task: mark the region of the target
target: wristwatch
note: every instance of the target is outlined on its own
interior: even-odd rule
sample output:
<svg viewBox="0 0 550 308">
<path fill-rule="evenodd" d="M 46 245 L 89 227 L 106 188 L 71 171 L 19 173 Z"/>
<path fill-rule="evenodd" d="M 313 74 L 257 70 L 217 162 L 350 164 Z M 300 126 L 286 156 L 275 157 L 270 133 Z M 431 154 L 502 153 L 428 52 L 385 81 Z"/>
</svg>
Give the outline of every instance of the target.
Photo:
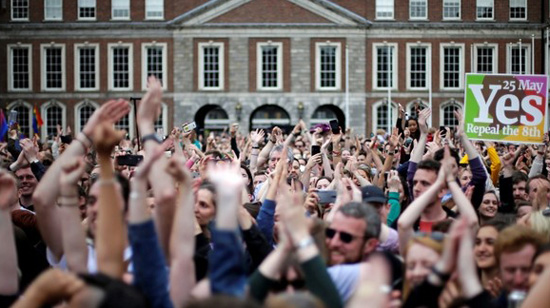
<svg viewBox="0 0 550 308">
<path fill-rule="evenodd" d="M 143 143 L 144 143 L 149 140 L 154 140 L 156 143 L 161 144 L 162 142 L 162 140 L 158 137 L 156 133 L 152 133 L 147 135 L 142 136 L 141 141 Z"/>
</svg>

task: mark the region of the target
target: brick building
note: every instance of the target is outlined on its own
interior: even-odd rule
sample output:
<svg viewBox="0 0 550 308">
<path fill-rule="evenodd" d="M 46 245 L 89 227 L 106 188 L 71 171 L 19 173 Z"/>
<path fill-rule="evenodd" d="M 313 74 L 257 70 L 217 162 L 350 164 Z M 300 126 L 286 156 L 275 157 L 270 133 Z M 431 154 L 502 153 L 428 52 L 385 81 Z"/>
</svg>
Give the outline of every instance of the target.
<svg viewBox="0 0 550 308">
<path fill-rule="evenodd" d="M 192 0 L 0 0 L 0 107 L 18 111 L 18 120 L 24 131 L 31 133 L 32 106 L 38 106 L 46 123 L 42 128 L 42 136 L 53 135 L 56 124 L 71 125 L 77 132 L 96 107 L 110 97 L 139 98 L 144 94 L 146 76 L 153 74 L 162 79 L 166 91 L 162 114 L 156 124 L 166 132 L 174 125 L 193 120 L 202 128 L 219 129 L 231 122 L 239 122 L 243 132 L 251 128 L 295 123 L 300 117 L 310 124 L 337 118 L 359 132 L 367 134 L 394 121 L 400 103 L 410 112 L 413 104 L 432 105 L 432 125 L 456 126 L 453 110 L 461 107 L 464 94 L 464 72 L 546 74 L 548 51 L 545 42 L 550 13 L 549 0 Z M 132 113 L 118 124 L 132 135 L 136 135 Z"/>
</svg>

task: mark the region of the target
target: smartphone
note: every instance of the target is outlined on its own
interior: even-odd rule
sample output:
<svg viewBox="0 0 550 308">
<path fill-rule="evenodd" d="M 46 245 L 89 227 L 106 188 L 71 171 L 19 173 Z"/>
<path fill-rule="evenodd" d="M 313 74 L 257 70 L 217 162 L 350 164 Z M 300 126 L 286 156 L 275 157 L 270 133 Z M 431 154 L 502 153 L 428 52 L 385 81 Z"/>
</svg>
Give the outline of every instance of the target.
<svg viewBox="0 0 550 308">
<path fill-rule="evenodd" d="M 339 134 L 340 132 L 340 130 L 338 120 L 331 120 L 329 123 L 333 134 Z"/>
<path fill-rule="evenodd" d="M 404 145 L 406 147 L 407 147 L 413 142 L 413 138 L 409 137 L 405 140 Z"/>
<path fill-rule="evenodd" d="M 319 198 L 319 203 L 321 204 L 325 204 L 334 203 L 336 200 L 337 195 L 337 191 L 335 190 L 320 190 L 316 192 Z"/>
<path fill-rule="evenodd" d="M 443 139 L 444 138 L 446 137 L 446 127 L 444 126 L 440 126 L 440 135 Z"/>
<path fill-rule="evenodd" d="M 196 128 L 196 122 L 194 121 L 183 125 L 182 124 L 182 129 L 184 133 L 188 133 Z"/>
<path fill-rule="evenodd" d="M 320 148 L 322 148 L 318 145 L 312 145 L 311 148 L 311 154 L 312 156 L 317 154 L 320 153 Z"/>
<path fill-rule="evenodd" d="M 121 166 L 136 166 L 143 160 L 143 156 L 141 155 L 125 155 L 121 156 L 117 156 L 116 161 L 117 159 L 117 164 Z"/>
</svg>

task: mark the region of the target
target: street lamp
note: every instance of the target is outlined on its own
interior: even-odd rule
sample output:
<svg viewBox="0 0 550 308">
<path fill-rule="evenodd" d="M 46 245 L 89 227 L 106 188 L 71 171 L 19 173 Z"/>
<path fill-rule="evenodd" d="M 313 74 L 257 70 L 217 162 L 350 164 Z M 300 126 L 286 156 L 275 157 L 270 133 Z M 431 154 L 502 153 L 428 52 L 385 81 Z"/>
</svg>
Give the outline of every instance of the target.
<svg viewBox="0 0 550 308">
<path fill-rule="evenodd" d="M 298 103 L 297 107 L 299 119 L 302 119 L 303 118 L 304 110 L 304 105 L 302 101 L 298 102 Z"/>
<path fill-rule="evenodd" d="M 241 103 L 239 102 L 238 101 L 235 107 L 235 111 L 238 123 L 239 122 L 241 121 L 242 107 Z"/>
</svg>

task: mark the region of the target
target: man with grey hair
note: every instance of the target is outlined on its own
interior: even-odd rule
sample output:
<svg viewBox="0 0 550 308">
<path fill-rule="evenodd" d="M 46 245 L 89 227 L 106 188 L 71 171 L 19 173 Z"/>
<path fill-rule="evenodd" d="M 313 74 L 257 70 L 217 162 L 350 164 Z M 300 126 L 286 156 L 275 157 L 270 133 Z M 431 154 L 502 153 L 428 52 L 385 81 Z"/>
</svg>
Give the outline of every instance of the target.
<svg viewBox="0 0 550 308">
<path fill-rule="evenodd" d="M 326 244 L 329 251 L 329 265 L 357 263 L 362 261 L 370 254 L 376 251 L 378 245 L 381 226 L 380 216 L 375 208 L 367 204 L 356 202 L 350 202 L 341 207 L 335 214 L 329 226 L 326 230 Z"/>
<path fill-rule="evenodd" d="M 277 163 L 281 158 L 284 147 L 283 145 L 277 145 L 270 151 L 269 156 L 268 166 L 270 171 L 276 170 L 275 169 L 275 167 Z M 291 150 L 287 150 L 287 157 L 289 164 L 293 161 L 293 154 Z"/>
</svg>

